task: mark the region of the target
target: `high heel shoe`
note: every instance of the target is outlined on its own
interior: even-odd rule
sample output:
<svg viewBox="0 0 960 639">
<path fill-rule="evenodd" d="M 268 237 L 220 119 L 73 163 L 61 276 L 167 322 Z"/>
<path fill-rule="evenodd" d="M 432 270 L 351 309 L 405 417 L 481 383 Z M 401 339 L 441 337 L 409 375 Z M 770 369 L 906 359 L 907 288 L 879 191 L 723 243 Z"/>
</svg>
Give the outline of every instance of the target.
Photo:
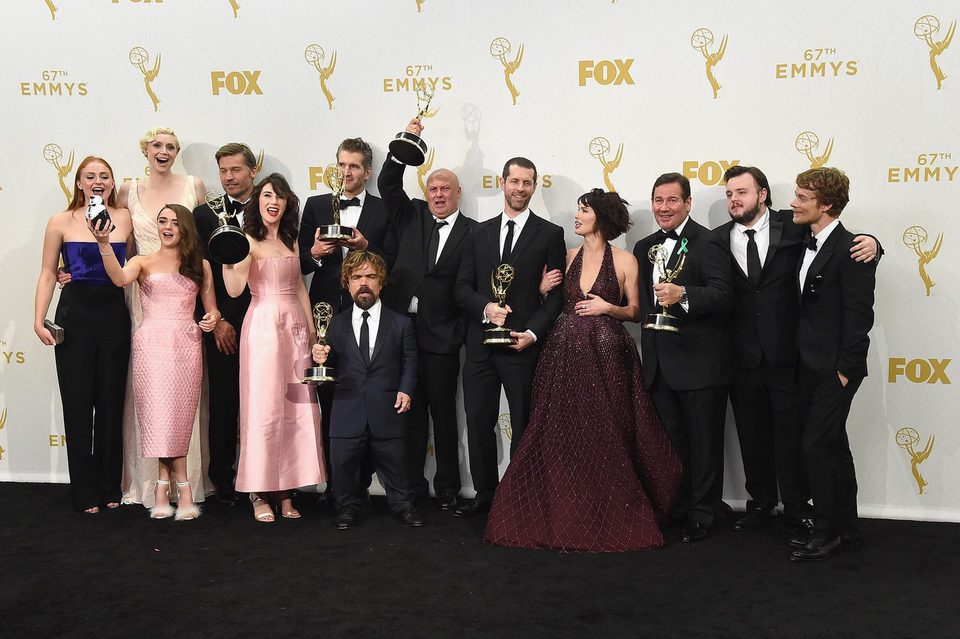
<svg viewBox="0 0 960 639">
<path fill-rule="evenodd" d="M 164 505 L 159 505 L 159 495 L 166 495 L 169 500 L 169 480 L 158 479 L 156 483 L 156 498 L 155 505 L 150 508 L 150 517 L 153 519 L 165 519 L 171 517 L 174 513 L 174 509 L 168 502 Z"/>
<path fill-rule="evenodd" d="M 254 510 L 254 517 L 259 522 L 269 523 L 275 521 L 275 517 L 272 508 L 268 502 L 255 493 L 250 493 L 249 498 Z M 262 509 L 266 505 L 266 510 Z"/>
<path fill-rule="evenodd" d="M 192 501 L 192 492 L 190 492 L 190 485 L 189 481 L 177 482 L 178 492 L 178 505 L 176 510 L 175 519 L 177 521 L 197 519 L 201 513 L 200 507 Z M 185 494 L 190 494 L 191 499 L 189 501 L 185 499 Z"/>
</svg>

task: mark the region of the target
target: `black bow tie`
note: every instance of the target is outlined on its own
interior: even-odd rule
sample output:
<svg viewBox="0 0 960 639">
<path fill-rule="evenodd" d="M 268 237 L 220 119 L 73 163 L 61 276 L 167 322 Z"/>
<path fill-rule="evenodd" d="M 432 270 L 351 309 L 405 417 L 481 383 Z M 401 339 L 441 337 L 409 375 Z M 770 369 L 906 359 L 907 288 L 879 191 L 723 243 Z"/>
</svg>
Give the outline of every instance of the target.
<svg viewBox="0 0 960 639">
<path fill-rule="evenodd" d="M 242 211 L 244 207 L 244 204 L 237 200 L 230 199 L 232 200 L 228 200 L 227 210 L 229 215 L 234 216 Z"/>
<path fill-rule="evenodd" d="M 354 197 L 350 199 L 340 199 L 340 206 L 339 204 L 341 210 L 348 207 L 353 206 L 360 206 L 360 201 L 358 197 Z"/>
<path fill-rule="evenodd" d="M 658 232 L 660 240 L 671 239 L 675 240 L 679 239 L 679 237 L 675 230 L 666 231 L 661 228 Z"/>
<path fill-rule="evenodd" d="M 807 250 L 816 251 L 817 249 L 817 238 L 812 235 L 807 235 L 804 239 L 803 243 Z"/>
</svg>

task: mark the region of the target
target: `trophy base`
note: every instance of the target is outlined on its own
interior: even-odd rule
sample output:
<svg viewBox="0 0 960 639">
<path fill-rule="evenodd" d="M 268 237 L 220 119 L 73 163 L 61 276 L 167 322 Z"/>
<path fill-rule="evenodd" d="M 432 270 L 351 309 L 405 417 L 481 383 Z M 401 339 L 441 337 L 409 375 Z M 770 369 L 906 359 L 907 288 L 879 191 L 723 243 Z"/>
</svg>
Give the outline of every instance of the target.
<svg viewBox="0 0 960 639">
<path fill-rule="evenodd" d="M 678 319 L 664 312 L 659 314 L 648 314 L 645 321 L 642 325 L 643 329 L 653 330 L 678 334 L 683 334 L 680 328 Z"/>
<path fill-rule="evenodd" d="M 352 238 L 353 234 L 353 227 L 346 226 L 338 224 L 333 224 L 329 225 L 321 225 L 318 227 L 320 232 L 319 237 L 322 240 L 348 240 Z"/>
<path fill-rule="evenodd" d="M 335 371 L 333 368 L 322 366 L 307 368 L 304 372 L 304 377 L 300 382 L 304 384 L 317 385 L 332 383 L 336 383 Z"/>
<path fill-rule="evenodd" d="M 249 241 L 241 229 L 228 223 L 220 226 L 213 231 L 208 242 L 208 248 L 211 258 L 219 263 L 231 265 L 238 263 L 247 257 L 250 251 Z"/>
<path fill-rule="evenodd" d="M 388 147 L 391 155 L 404 164 L 410 166 L 420 166 L 425 162 L 427 149 L 427 145 L 420 137 L 415 134 L 407 132 L 401 132 L 396 135 L 394 140 L 389 143 Z"/>
<path fill-rule="evenodd" d="M 484 330 L 484 335 L 483 344 L 489 346 L 508 346 L 516 344 L 518 340 L 510 335 L 511 329 L 504 327 L 496 327 Z"/>
</svg>

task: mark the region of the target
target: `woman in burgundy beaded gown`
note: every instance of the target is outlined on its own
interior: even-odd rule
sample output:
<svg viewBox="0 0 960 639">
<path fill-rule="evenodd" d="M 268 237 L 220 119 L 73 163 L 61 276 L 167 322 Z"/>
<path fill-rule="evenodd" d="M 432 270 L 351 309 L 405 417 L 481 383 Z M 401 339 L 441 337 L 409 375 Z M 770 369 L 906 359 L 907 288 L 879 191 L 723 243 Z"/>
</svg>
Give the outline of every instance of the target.
<svg viewBox="0 0 960 639">
<path fill-rule="evenodd" d="M 584 239 L 581 248 L 568 251 L 563 310 L 541 353 L 534 384 L 530 422 L 494 498 L 484 538 L 489 543 L 507 546 L 576 551 L 624 551 L 662 546 L 664 542 L 658 523 L 669 511 L 681 478 L 681 466 L 643 385 L 641 364 L 635 342 L 621 322 L 639 319 L 638 263 L 632 254 L 607 243 L 629 229 L 629 215 L 619 195 L 595 189 L 579 198 L 574 231 Z M 627 306 L 619 306 L 625 294 Z"/>
</svg>

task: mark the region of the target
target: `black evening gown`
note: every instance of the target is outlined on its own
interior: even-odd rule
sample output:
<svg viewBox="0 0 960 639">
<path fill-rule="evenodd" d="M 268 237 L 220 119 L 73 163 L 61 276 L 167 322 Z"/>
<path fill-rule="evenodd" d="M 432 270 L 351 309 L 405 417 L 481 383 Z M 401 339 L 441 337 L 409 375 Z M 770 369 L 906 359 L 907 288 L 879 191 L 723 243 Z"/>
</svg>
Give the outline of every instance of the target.
<svg viewBox="0 0 960 639">
<path fill-rule="evenodd" d="M 583 249 L 579 250 L 564 279 L 564 308 L 541 353 L 534 384 L 531 417 L 523 438 L 495 494 L 484 538 L 489 543 L 506 546 L 576 551 L 624 551 L 663 546 L 659 522 L 667 515 L 678 488 L 683 469 L 642 383 L 642 368 L 635 342 L 621 322 L 609 316 L 579 317 L 574 310 L 577 302 L 586 299 L 580 288 Z M 607 244 L 599 274 L 590 292 L 615 305 L 621 298 L 611 249 Z"/>
</svg>

